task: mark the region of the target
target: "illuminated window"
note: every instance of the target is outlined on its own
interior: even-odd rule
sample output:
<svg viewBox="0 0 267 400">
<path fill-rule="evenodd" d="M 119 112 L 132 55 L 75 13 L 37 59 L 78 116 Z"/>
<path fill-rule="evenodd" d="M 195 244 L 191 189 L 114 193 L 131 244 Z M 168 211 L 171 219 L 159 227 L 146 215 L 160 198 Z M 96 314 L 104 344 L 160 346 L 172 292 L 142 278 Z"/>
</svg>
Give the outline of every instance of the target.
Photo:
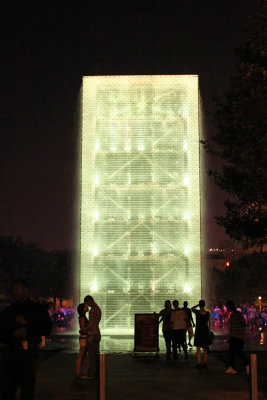
<svg viewBox="0 0 267 400">
<path fill-rule="evenodd" d="M 88 294 L 92 294 L 102 309 L 101 329 L 103 333 L 131 333 L 134 327 L 134 314 L 159 311 L 172 293 L 181 302 L 187 300 L 190 306 L 196 304 L 201 296 L 200 240 L 199 135 L 199 108 L 198 77 L 193 75 L 175 76 L 115 76 L 83 77 L 82 93 L 81 215 L 80 296 L 81 300 Z"/>
</svg>

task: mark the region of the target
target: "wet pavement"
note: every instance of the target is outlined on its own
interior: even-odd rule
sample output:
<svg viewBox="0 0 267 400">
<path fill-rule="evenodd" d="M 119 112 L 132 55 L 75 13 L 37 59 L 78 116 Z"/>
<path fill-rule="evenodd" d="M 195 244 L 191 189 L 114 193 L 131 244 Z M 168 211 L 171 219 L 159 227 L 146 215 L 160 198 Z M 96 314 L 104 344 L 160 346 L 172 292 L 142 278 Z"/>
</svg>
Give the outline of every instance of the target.
<svg viewBox="0 0 267 400">
<path fill-rule="evenodd" d="M 181 399 L 192 400 L 250 400 L 250 376 L 245 374 L 245 369 L 242 363 L 238 364 L 238 375 L 224 375 L 226 365 L 222 357 L 218 357 L 219 353 L 223 354 L 227 361 L 227 330 L 216 329 L 216 339 L 209 356 L 207 369 L 196 370 L 196 358 L 195 349 L 190 350 L 188 360 L 181 353 L 178 360 L 165 361 L 164 342 L 161 334 L 159 343 L 161 351 L 158 358 L 150 355 L 139 355 L 135 357 L 133 353 L 133 337 L 125 337 L 103 336 L 101 343 L 101 352 L 105 353 L 106 367 L 106 400 L 131 400 L 135 399 L 154 400 L 164 399 L 173 400 Z M 52 342 L 48 343 L 46 349 L 41 352 L 41 360 L 38 373 L 36 400 L 76 400 L 80 399 L 97 400 L 97 380 L 75 380 L 75 361 L 78 349 L 78 338 L 74 336 L 57 336 Z M 267 355 L 266 340 L 267 336 L 258 334 L 249 336 L 246 345 L 246 352 L 257 351 Z M 267 392 L 258 394 L 259 400 L 267 399 Z M 262 368 L 258 364 L 258 369 Z"/>
<path fill-rule="evenodd" d="M 238 363 L 238 375 L 224 375 L 227 359 L 227 330 L 215 328 L 216 339 L 209 356 L 207 369 L 196 370 L 196 353 L 195 348 L 189 350 L 189 357 L 187 360 L 181 352 L 179 359 L 166 361 L 164 341 L 160 333 L 159 346 L 161 350 L 158 357 L 149 354 L 134 356 L 133 351 L 134 340 L 132 336 L 126 337 L 103 336 L 101 342 L 101 353 L 105 353 L 106 367 L 106 400 L 131 400 L 135 399 L 154 400 L 175 400 L 179 399 L 194 400 L 250 400 L 250 376 L 246 375 L 244 365 Z M 40 352 L 40 360 L 37 377 L 36 400 L 97 400 L 97 380 L 75 380 L 75 361 L 78 350 L 78 335 L 57 335 L 47 342 L 46 348 Z M 266 333 L 257 332 L 256 336 L 249 333 L 245 348 L 247 352 L 257 351 L 262 357 L 262 364 L 258 364 L 258 372 L 264 371 L 267 364 L 265 354 L 267 356 Z M 267 391 L 264 385 L 259 384 L 260 392 L 258 396 L 259 400 L 267 399 Z"/>
</svg>

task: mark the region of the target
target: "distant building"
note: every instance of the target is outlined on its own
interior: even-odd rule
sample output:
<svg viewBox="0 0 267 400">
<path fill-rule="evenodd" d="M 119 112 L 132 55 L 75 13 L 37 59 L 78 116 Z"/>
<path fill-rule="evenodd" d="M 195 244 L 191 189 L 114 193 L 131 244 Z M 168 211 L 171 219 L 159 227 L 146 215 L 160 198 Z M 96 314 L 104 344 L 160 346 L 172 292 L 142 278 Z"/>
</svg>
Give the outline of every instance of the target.
<svg viewBox="0 0 267 400">
<path fill-rule="evenodd" d="M 248 251 L 243 249 L 237 248 L 234 249 L 234 244 L 230 241 L 224 241 L 219 244 L 223 247 L 217 248 L 210 248 L 207 253 L 205 263 L 207 268 L 215 267 L 220 270 L 224 270 L 229 267 L 230 267 L 232 262 L 237 260 L 247 255 Z"/>
</svg>

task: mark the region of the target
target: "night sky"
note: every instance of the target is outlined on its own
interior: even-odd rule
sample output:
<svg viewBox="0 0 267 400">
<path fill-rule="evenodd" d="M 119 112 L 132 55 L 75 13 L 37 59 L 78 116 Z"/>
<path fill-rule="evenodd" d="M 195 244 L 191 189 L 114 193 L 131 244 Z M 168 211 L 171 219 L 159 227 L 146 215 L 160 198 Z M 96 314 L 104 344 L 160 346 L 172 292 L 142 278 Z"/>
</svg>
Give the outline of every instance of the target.
<svg viewBox="0 0 267 400">
<path fill-rule="evenodd" d="M 18 236 L 27 241 L 34 241 L 46 250 L 74 248 L 76 231 L 78 162 L 79 146 L 79 92 L 83 75 L 157 74 L 199 74 L 200 86 L 206 121 L 205 137 L 209 137 L 212 131 L 208 121 L 208 112 L 212 106 L 212 98 L 215 93 L 221 95 L 226 89 L 235 70 L 234 48 L 241 43 L 247 18 L 255 9 L 255 0 L 139 0 L 128 2 L 87 0 L 83 1 L 69 1 L 35 2 L 36 9 L 28 2 L 1 2 L 0 9 L 2 33 L 0 89 L 1 107 L 0 159 L 0 234 Z M 222 229 L 216 226 L 213 215 L 223 212 L 222 201 L 226 196 L 209 181 L 201 198 L 206 202 L 207 216 L 204 220 L 208 247 L 216 247 L 219 241 L 226 238 Z M 209 167 L 215 164 L 216 160 L 206 160 Z"/>
</svg>

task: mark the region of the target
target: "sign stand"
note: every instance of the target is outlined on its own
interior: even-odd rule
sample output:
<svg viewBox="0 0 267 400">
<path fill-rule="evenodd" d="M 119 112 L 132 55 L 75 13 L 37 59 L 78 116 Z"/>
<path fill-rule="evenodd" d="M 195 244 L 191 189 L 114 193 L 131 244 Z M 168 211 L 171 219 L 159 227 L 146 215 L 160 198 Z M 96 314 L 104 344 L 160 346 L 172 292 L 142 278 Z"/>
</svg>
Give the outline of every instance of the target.
<svg viewBox="0 0 267 400">
<path fill-rule="evenodd" d="M 155 313 L 150 313 L 146 314 L 135 314 L 135 324 L 134 347 L 134 355 L 137 356 L 138 354 L 153 353 L 158 357 L 159 350 L 158 315 Z"/>
</svg>

